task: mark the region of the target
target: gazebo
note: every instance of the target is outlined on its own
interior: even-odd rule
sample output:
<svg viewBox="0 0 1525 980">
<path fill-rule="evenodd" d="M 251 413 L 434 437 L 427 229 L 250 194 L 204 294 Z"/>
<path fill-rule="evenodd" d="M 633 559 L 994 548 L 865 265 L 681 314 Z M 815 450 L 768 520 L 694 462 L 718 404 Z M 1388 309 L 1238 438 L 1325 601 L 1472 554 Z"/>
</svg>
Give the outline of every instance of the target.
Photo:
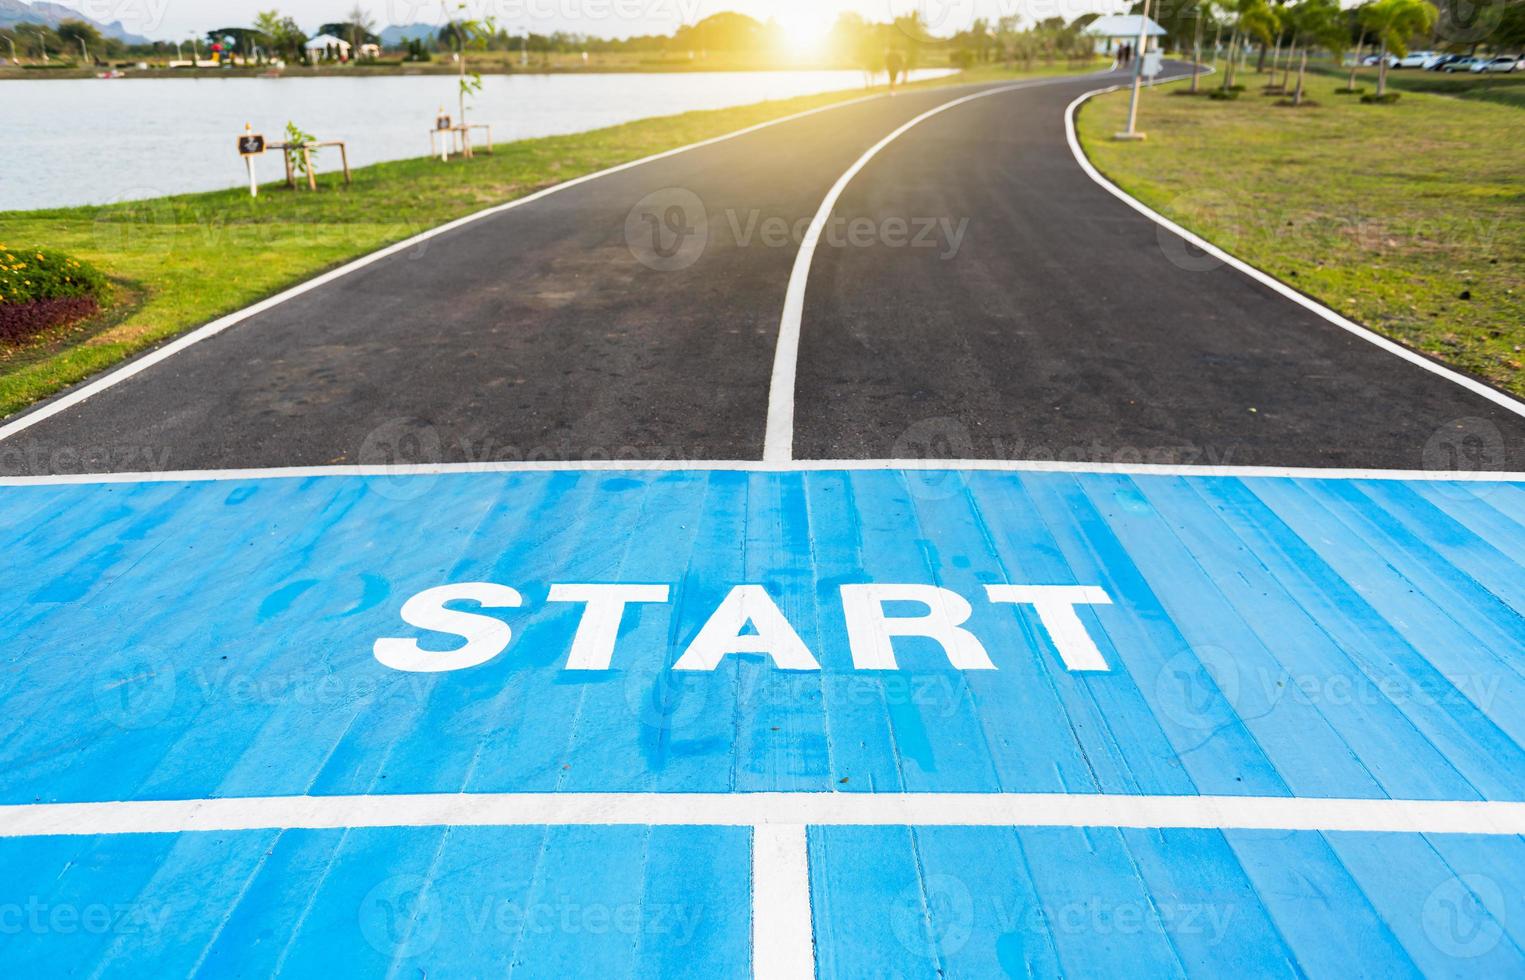
<svg viewBox="0 0 1525 980">
<path fill-rule="evenodd" d="M 1137 44 L 1142 21 L 1146 37 L 1152 40 L 1165 36 L 1168 32 L 1152 19 L 1132 14 L 1119 14 L 1100 17 L 1085 27 L 1081 33 L 1096 38 L 1096 49 L 1098 53 L 1111 53 L 1117 43 Z"/>
<path fill-rule="evenodd" d="M 342 39 L 329 34 L 320 34 L 308 40 L 304 46 L 310 60 L 320 60 L 336 58 L 340 60 L 348 60 L 352 44 Z"/>
</svg>

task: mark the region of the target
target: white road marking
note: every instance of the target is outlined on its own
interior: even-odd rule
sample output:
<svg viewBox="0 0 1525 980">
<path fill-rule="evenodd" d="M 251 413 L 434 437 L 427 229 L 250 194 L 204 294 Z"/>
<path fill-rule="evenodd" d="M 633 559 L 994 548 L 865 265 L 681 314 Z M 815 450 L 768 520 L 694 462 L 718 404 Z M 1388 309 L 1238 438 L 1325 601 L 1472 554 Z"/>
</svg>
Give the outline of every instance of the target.
<svg viewBox="0 0 1525 980">
<path fill-rule="evenodd" d="M 32 487 L 158 483 L 230 482 L 327 478 L 388 478 L 530 473 L 750 472 L 755 473 L 888 471 L 935 471 L 1095 474 L 1202 478 L 1411 481 L 1418 482 L 1525 483 L 1525 472 L 1409 470 L 1096 463 L 1030 460 L 959 459 L 887 459 L 883 460 L 812 460 L 769 462 L 695 460 L 496 462 L 449 464 L 302 467 L 0 477 L 0 487 Z"/>
<path fill-rule="evenodd" d="M 256 315 L 421 243 L 482 219 L 520 207 L 591 181 L 683 153 L 735 139 L 767 128 L 832 110 L 885 98 L 881 93 L 819 107 L 772 120 L 571 179 L 518 199 L 473 213 L 384 248 L 245 308 L 215 320 L 180 337 L 167 345 L 139 357 L 0 426 L 0 440 L 4 440 L 72 407 L 132 377 L 193 345 L 208 339 Z"/>
<path fill-rule="evenodd" d="M 815 976 L 814 942 L 808 867 L 806 827 L 794 824 L 759 824 L 754 827 L 752 845 L 752 933 L 753 976 L 762 980 L 796 980 Z"/>
<path fill-rule="evenodd" d="M 807 230 L 791 271 L 777 339 L 770 387 L 763 459 L 768 462 L 781 462 L 793 459 L 794 403 L 801 324 L 810 269 L 820 239 L 840 197 L 854 177 L 883 149 L 911 129 L 928 119 L 968 102 L 1021 89 L 1076 82 L 1076 75 L 1017 83 L 976 93 L 944 103 L 918 116 L 896 129 L 871 148 L 848 169 L 830 190 Z"/>
<path fill-rule="evenodd" d="M 1429 359 L 1339 314 L 1272 276 L 1235 257 L 1156 212 L 1124 191 L 1105 177 L 1090 163 L 1077 139 L 1074 119 L 1077 109 L 1090 98 L 1122 89 L 1126 86 L 1115 85 L 1085 93 L 1070 104 L 1065 113 L 1066 136 L 1073 156 L 1084 172 L 1101 187 L 1133 209 L 1191 244 L 1325 320 L 1383 350 L 1472 392 L 1516 415 L 1525 416 L 1525 403 L 1484 383 Z M 1181 81 L 1190 76 L 1163 80 L 1168 82 Z"/>
<path fill-rule="evenodd" d="M 1525 834 L 1525 802 L 1396 800 L 1289 797 L 1142 796 L 1101 794 L 827 793 L 765 793 L 459 794 L 230 798 L 192 800 L 30 804 L 0 806 L 0 838 L 300 829 L 496 826 L 870 826 L 1113 827 L 1117 828 L 1421 833 L 1509 836 Z"/>
</svg>

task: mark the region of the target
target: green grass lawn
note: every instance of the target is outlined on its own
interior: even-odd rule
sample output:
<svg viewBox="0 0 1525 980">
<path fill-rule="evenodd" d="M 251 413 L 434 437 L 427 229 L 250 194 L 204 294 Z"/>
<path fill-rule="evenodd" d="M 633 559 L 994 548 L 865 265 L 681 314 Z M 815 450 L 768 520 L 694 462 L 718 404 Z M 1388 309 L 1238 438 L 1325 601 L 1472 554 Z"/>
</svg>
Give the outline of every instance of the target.
<svg viewBox="0 0 1525 980">
<path fill-rule="evenodd" d="M 634 122 L 589 133 L 501 144 L 494 155 L 443 164 L 433 159 L 413 159 L 356 169 L 353 186 L 345 189 L 336 173 L 324 172 L 319 194 L 268 187 L 253 201 L 246 188 L 97 207 L 0 213 L 0 246 L 56 248 L 92 262 L 116 282 L 116 303 L 92 322 L 51 332 L 21 349 L 0 347 L 0 418 L 143 350 L 355 258 L 448 221 L 577 176 L 808 109 L 860 97 L 865 91 L 854 90 Z M 1021 74 L 990 67 L 924 84 L 932 85 L 1069 73 L 1080 70 L 1060 62 Z M 337 154 L 328 150 L 319 156 L 319 171 L 338 167 Z M 280 166 L 274 154 L 264 164 L 266 174 Z M 242 170 L 230 153 L 230 177 Z"/>
<path fill-rule="evenodd" d="M 1166 94 L 1178 84 L 1146 94 L 1139 123 L 1149 140 L 1129 145 L 1109 139 L 1126 118 L 1126 92 L 1093 99 L 1078 115 L 1082 145 L 1099 170 L 1149 206 L 1243 259 L 1379 332 L 1525 397 L 1525 160 L 1518 135 L 1525 129 L 1525 112 L 1505 105 L 1409 92 L 1389 106 L 1364 105 L 1351 96 L 1333 94 L 1344 82 L 1315 76 L 1308 85 L 1315 107 L 1291 110 L 1258 93 L 1263 77 L 1249 73 L 1243 98 L 1225 102 Z"/>
</svg>

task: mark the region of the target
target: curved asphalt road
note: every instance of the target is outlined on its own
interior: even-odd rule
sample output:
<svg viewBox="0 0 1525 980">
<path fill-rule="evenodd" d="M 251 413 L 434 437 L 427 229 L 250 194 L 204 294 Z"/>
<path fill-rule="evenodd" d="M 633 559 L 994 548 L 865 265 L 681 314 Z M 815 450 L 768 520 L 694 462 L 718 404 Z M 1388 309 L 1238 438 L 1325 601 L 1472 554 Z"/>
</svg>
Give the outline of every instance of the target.
<svg viewBox="0 0 1525 980">
<path fill-rule="evenodd" d="M 908 120 L 971 89 L 929 90 L 842 106 L 613 174 L 454 230 L 266 311 L 0 443 L 0 472 L 11 475 L 444 461 L 760 459 L 777 329 L 799 234 L 835 182 L 869 148 Z M 849 185 L 812 267 L 803 318 L 796 395 L 796 458 L 991 458 L 1413 469 L 1451 465 L 1455 451 L 1501 468 L 1525 471 L 1525 419 L 1340 330 L 1226 266 L 1203 271 L 1182 243 L 1102 190 L 1078 168 L 1064 139 L 1063 109 L 1081 93 L 1122 79 L 1095 75 L 1039 83 L 972 102 L 929 119 L 884 149 Z"/>
</svg>

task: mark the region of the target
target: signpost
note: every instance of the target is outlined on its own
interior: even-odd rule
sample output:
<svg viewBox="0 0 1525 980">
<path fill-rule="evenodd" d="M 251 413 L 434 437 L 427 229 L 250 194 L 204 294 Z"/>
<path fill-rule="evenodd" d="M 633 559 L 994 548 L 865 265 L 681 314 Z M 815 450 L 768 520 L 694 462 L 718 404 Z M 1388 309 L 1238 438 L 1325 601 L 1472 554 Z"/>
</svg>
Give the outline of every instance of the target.
<svg viewBox="0 0 1525 980">
<path fill-rule="evenodd" d="M 435 128 L 431 135 L 431 146 L 436 140 L 439 142 L 440 158 L 442 162 L 448 162 L 449 146 L 448 140 L 439 135 L 449 133 L 452 129 L 452 119 L 441 107 L 436 119 Z"/>
<path fill-rule="evenodd" d="M 261 155 L 266 151 L 265 139 L 263 135 L 253 133 L 251 124 L 246 123 L 245 133 L 238 138 L 238 151 L 244 160 L 248 173 L 251 197 L 258 197 L 258 184 L 254 167 L 254 157 Z"/>
<path fill-rule="evenodd" d="M 486 134 L 486 152 L 491 154 L 493 150 L 492 130 L 490 125 L 482 123 L 470 124 L 455 124 L 450 116 L 441 107 L 430 135 L 432 156 L 437 152 L 442 163 L 448 161 L 453 144 L 464 158 L 474 157 L 474 149 L 471 142 L 471 130 L 484 130 Z"/>
<path fill-rule="evenodd" d="M 246 124 L 245 132 L 238 137 L 238 152 L 245 162 L 248 174 L 251 197 L 258 197 L 258 184 L 254 167 L 254 157 L 262 155 L 269 150 L 280 151 L 285 162 L 287 187 L 296 188 L 296 180 L 292 156 L 293 151 L 301 153 L 310 190 L 317 190 L 316 176 L 311 157 L 312 150 L 323 147 L 337 147 L 340 153 L 345 185 L 353 182 L 347 156 L 347 147 L 344 141 L 318 141 L 299 143 L 268 143 L 263 135 L 254 133 L 250 124 Z"/>
</svg>

